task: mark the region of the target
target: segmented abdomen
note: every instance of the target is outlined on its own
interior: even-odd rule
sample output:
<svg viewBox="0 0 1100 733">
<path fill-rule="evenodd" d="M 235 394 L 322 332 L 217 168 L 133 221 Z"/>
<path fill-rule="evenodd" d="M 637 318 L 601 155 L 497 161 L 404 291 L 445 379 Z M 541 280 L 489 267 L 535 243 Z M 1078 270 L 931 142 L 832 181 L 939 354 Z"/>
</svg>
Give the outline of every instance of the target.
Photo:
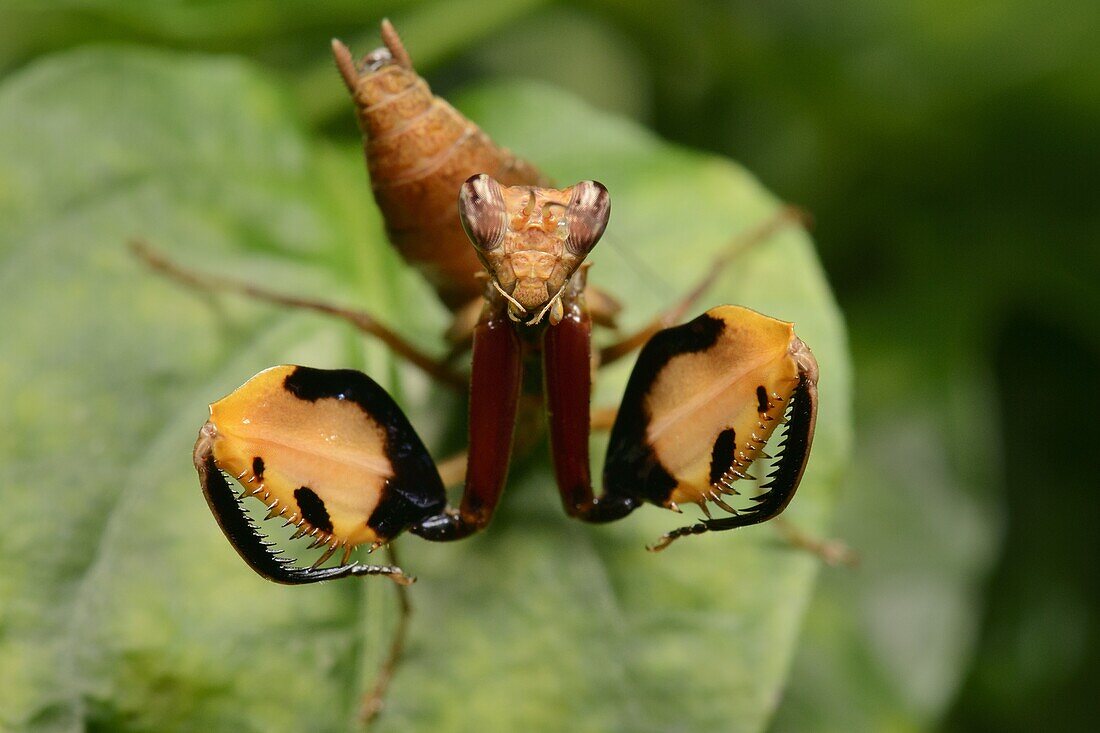
<svg viewBox="0 0 1100 733">
<path fill-rule="evenodd" d="M 474 276 L 483 269 L 459 222 L 457 204 L 460 185 L 473 174 L 487 173 L 506 185 L 538 185 L 544 182 L 536 168 L 493 143 L 484 132 L 445 101 L 433 95 L 427 83 L 413 69 L 395 34 L 382 28 L 386 47 L 370 53 L 356 69 L 352 79 L 337 49 L 337 60 L 355 100 L 373 192 L 382 212 L 390 241 L 408 262 L 422 272 L 447 306 L 454 311 L 481 295 L 483 286 Z"/>
</svg>

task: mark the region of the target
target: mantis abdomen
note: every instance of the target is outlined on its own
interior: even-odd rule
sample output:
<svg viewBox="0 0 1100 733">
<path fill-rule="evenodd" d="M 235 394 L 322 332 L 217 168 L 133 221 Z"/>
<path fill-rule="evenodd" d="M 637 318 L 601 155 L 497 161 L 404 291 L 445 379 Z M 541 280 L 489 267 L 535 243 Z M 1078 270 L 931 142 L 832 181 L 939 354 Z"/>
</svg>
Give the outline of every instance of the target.
<svg viewBox="0 0 1100 733">
<path fill-rule="evenodd" d="M 333 47 L 337 63 L 355 103 L 374 196 L 383 214 L 388 238 L 404 259 L 422 273 L 449 309 L 456 310 L 482 296 L 483 284 L 475 277 L 483 268 L 461 227 L 456 198 L 462 183 L 473 174 L 487 173 L 505 185 L 538 185 L 545 182 L 536 168 L 504 148 L 495 145 L 481 129 L 444 100 L 432 94 L 427 82 L 417 74 L 399 38 L 388 23 L 383 24 L 382 37 L 385 44 L 356 63 L 345 46 L 335 41 Z"/>
</svg>

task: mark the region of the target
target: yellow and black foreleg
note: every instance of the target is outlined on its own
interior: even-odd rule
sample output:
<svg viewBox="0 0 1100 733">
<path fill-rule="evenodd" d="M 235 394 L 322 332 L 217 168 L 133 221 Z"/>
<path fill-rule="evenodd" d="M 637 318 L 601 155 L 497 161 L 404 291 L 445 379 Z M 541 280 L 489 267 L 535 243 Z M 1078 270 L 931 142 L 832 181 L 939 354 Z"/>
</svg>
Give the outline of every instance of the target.
<svg viewBox="0 0 1100 733">
<path fill-rule="evenodd" d="M 796 492 L 810 452 L 817 413 L 817 365 L 810 350 L 794 334 L 792 325 L 735 306 L 720 306 L 683 325 L 658 332 L 640 352 L 611 432 L 604 472 L 604 495 L 593 498 L 588 476 L 586 447 L 581 465 L 576 458 L 560 457 L 559 444 L 581 444 L 580 420 L 569 416 L 587 408 L 588 386 L 576 355 L 564 356 L 574 341 L 584 341 L 583 328 L 545 340 L 547 391 L 558 480 L 563 499 L 573 515 L 589 521 L 607 521 L 624 515 L 645 501 L 677 511 L 684 502 L 698 505 L 707 519 L 667 534 L 651 549 L 661 549 L 680 536 L 736 528 L 762 522 L 781 513 Z M 768 483 L 738 506 L 739 481 L 752 479 L 749 469 L 757 460 L 770 458 L 762 452 L 778 425 L 787 422 L 787 430 Z M 712 517 L 712 506 L 726 513 L 727 517 Z"/>
<path fill-rule="evenodd" d="M 707 518 L 664 535 L 652 549 L 660 550 L 679 537 L 741 527 L 765 521 L 781 513 L 798 489 L 810 452 L 817 414 L 817 363 L 808 347 L 794 334 L 793 325 L 735 306 L 720 306 L 681 326 L 661 331 L 641 350 L 610 437 L 604 479 L 608 492 L 638 494 L 645 500 L 675 510 L 683 503 L 696 503 Z M 745 481 L 755 478 L 748 471 L 759 459 L 768 459 L 763 450 L 777 427 L 787 421 L 786 442 L 780 447 L 769 482 L 741 508 L 733 506 Z M 715 507 L 729 516 L 713 519 L 710 507 Z"/>
<path fill-rule="evenodd" d="M 385 575 L 401 583 L 412 580 L 396 567 L 348 564 L 352 549 L 365 544 L 372 550 L 389 543 L 405 530 L 435 542 L 460 539 L 488 526 L 505 484 L 522 378 L 522 349 L 514 329 L 502 310 L 484 318 L 474 332 L 471 387 L 469 455 L 463 499 L 458 509 L 449 509 L 440 473 L 409 421 L 386 391 L 367 376 L 354 370 L 322 370 L 296 366 L 277 366 L 261 372 L 231 394 L 210 406 L 210 419 L 202 429 L 195 450 L 195 463 L 206 500 L 228 540 L 254 571 L 276 582 L 301 584 L 355 575 Z M 300 567 L 278 553 L 245 511 L 242 499 L 252 496 L 267 506 L 267 519 L 280 519 L 296 528 L 292 539 L 305 537 L 324 550 L 312 567 Z M 338 567 L 321 567 L 334 553 L 344 551 Z M 232 477 L 244 488 L 238 497 L 226 478 Z"/>
<path fill-rule="evenodd" d="M 283 556 L 281 551 L 273 549 L 274 543 L 266 539 L 241 505 L 241 499 L 232 488 L 219 468 L 210 449 L 212 438 L 205 426 L 195 449 L 195 464 L 206 500 L 220 527 L 234 549 L 256 573 L 269 580 L 285 584 L 304 584 L 352 576 L 379 575 L 385 576 L 403 585 L 413 582 L 414 578 L 405 574 L 399 567 L 367 565 L 356 563 L 344 563 L 335 567 L 321 568 L 296 566 L 292 559 Z"/>
<path fill-rule="evenodd" d="M 204 495 L 226 538 L 251 568 L 269 580 L 298 585 L 349 576 L 384 575 L 402 584 L 413 580 L 396 567 L 363 565 L 348 562 L 352 549 L 365 544 L 371 549 L 384 545 L 418 522 L 445 510 L 445 489 L 425 447 L 393 399 L 372 379 L 354 370 L 322 370 L 296 366 L 277 366 L 261 372 L 231 394 L 211 406 L 210 419 L 202 429 L 195 450 L 195 463 Z M 243 498 L 256 497 L 268 508 L 267 519 L 281 519 L 295 529 L 292 539 L 305 537 L 324 550 L 312 567 L 300 567 L 278 553 L 245 511 Z M 321 567 L 335 552 L 344 551 L 338 567 Z M 238 481 L 243 489 L 239 496 L 229 486 L 227 475 Z"/>
</svg>

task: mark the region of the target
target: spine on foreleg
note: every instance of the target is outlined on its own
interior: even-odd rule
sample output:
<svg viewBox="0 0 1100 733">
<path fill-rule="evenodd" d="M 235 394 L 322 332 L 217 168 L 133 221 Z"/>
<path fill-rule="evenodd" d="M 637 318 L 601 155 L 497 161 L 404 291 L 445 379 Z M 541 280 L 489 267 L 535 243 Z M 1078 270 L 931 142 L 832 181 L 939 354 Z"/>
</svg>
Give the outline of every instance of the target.
<svg viewBox="0 0 1100 733">
<path fill-rule="evenodd" d="M 333 42 L 337 63 L 355 103 L 374 196 L 383 214 L 388 237 L 403 257 L 426 277 L 446 305 L 454 311 L 481 295 L 482 286 L 474 276 L 483 269 L 461 226 L 456 205 L 460 186 L 472 174 L 487 173 L 506 185 L 538 185 L 544 181 L 536 168 L 493 143 L 481 129 L 442 99 L 433 95 L 427 83 L 417 74 L 391 25 L 382 23 L 383 46 L 356 63 L 344 45 Z"/>
</svg>

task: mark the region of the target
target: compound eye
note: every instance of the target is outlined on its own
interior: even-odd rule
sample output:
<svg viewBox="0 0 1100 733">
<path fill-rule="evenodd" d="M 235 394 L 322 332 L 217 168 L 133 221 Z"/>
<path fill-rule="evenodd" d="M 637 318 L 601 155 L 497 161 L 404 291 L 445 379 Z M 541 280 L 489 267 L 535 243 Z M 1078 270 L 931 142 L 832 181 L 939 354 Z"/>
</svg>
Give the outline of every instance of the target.
<svg viewBox="0 0 1100 733">
<path fill-rule="evenodd" d="M 583 181 L 573 186 L 570 200 L 566 210 L 566 218 L 568 226 L 567 246 L 572 253 L 583 256 L 589 252 L 603 234 L 610 215 L 610 196 L 606 188 L 601 183 L 594 181 Z"/>
<path fill-rule="evenodd" d="M 498 182 L 486 174 L 479 174 L 471 177 L 464 182 L 460 190 L 459 201 L 459 212 L 464 231 L 478 250 L 487 251 L 497 248 L 501 243 L 507 230 L 507 215 L 501 187 Z"/>
</svg>

